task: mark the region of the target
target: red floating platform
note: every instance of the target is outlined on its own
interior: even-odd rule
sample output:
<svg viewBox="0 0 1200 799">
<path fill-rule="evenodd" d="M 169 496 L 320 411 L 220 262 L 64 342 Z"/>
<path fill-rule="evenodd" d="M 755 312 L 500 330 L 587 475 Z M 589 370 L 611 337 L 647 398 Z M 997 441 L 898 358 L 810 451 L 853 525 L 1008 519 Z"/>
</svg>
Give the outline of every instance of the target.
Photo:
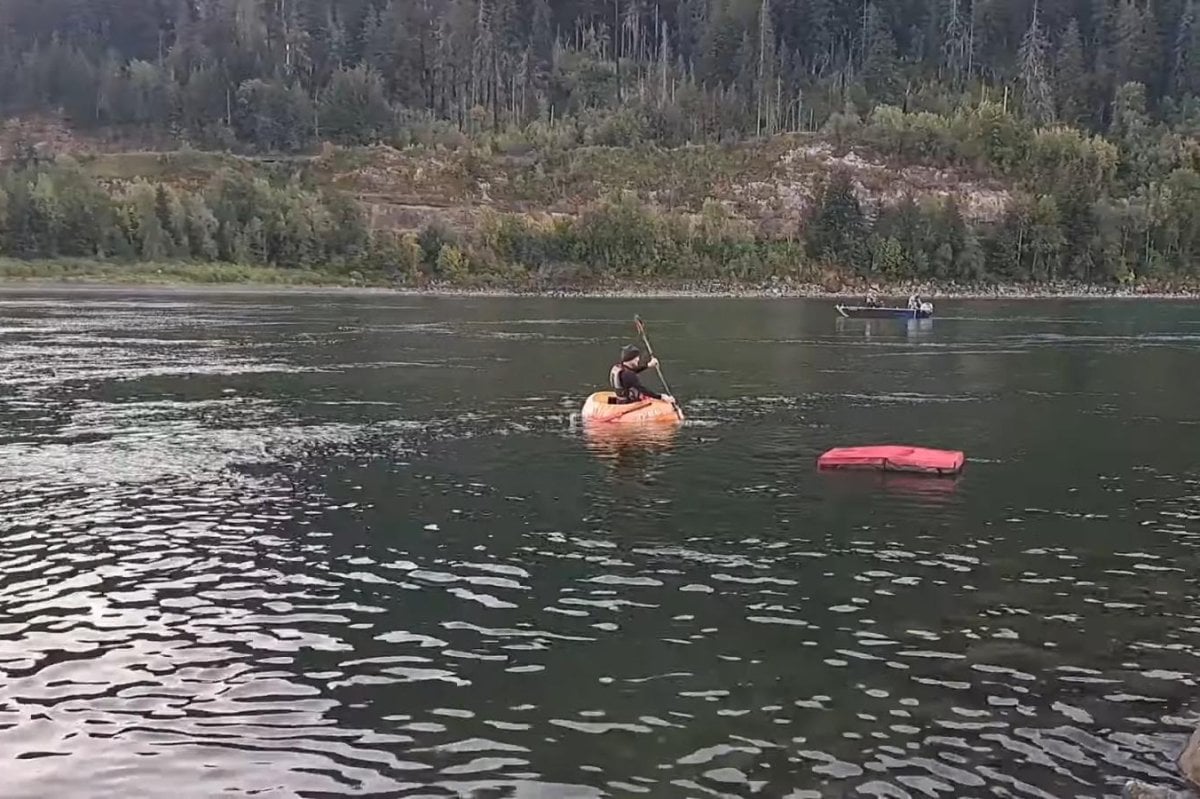
<svg viewBox="0 0 1200 799">
<path fill-rule="evenodd" d="M 885 445 L 879 446 L 846 447 L 830 449 L 818 458 L 818 469 L 848 469 L 916 473 L 935 475 L 955 475 L 962 471 L 965 460 L 964 452 L 921 448 L 901 445 Z"/>
</svg>

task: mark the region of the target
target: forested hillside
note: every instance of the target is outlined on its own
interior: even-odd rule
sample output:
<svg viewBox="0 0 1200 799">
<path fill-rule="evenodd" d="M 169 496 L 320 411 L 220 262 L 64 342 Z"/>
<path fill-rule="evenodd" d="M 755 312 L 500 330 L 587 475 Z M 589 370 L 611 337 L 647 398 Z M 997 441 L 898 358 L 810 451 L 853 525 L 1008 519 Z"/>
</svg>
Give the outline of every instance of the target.
<svg viewBox="0 0 1200 799">
<path fill-rule="evenodd" d="M 418 148 L 435 168 L 454 158 L 488 203 L 488 174 L 503 173 L 533 187 L 561 186 L 579 148 L 611 148 L 614 160 L 646 168 L 660 184 L 671 176 L 653 152 L 685 146 L 711 161 L 767 149 L 768 140 L 791 137 L 797 149 L 816 136 L 838 153 L 858 151 L 895 165 L 946 169 L 948 182 L 970 178 L 1003 182 L 1006 202 L 994 215 L 965 214 L 955 191 L 880 197 L 853 171 L 833 171 L 806 196 L 782 206 L 795 217 L 787 226 L 743 214 L 726 181 L 710 180 L 706 191 L 670 203 L 634 176 L 551 222 L 501 207 L 497 216 L 468 226 L 430 223 L 412 235 L 333 235 L 336 228 L 365 231 L 369 220 L 334 190 L 346 180 L 313 181 L 275 170 L 252 177 L 216 174 L 202 185 L 163 185 L 162 175 L 108 180 L 71 161 L 53 163 L 10 145 L 0 183 L 0 252 L 27 258 L 64 255 L 212 259 L 297 266 L 330 260 L 395 268 L 403 277 L 520 279 L 562 264 L 599 277 L 809 277 L 824 266 L 892 279 L 1144 281 L 1192 278 L 1200 242 L 1200 20 L 1193 0 L 601 0 L 5 0 L 0 6 L 0 107 L 7 117 L 60 113 L 81 134 L 173 147 L 225 150 L 250 155 L 309 152 L 320 143 Z M 779 188 L 787 160 L 777 157 L 755 185 Z M 93 220 L 84 234 L 64 221 L 74 213 Z"/>
<path fill-rule="evenodd" d="M 349 143 L 412 135 L 422 126 L 446 124 L 470 132 L 582 115 L 596 143 L 629 144 L 642 139 L 669 144 L 818 127 L 849 101 L 862 113 L 887 102 L 915 110 L 951 111 L 982 83 L 1013 89 L 1012 105 L 1037 122 L 1060 121 L 1102 131 L 1119 123 L 1112 104 L 1122 84 L 1140 82 L 1153 118 L 1185 124 L 1197 116 L 1193 96 L 1200 91 L 1200 32 L 1194 0 L 869 0 L 247 0 L 8 0 L 0 6 L 0 101 L 10 110 L 62 106 L 76 125 L 134 125 L 158 128 L 203 144 L 246 143 L 273 150 L 299 147 L 316 137 Z"/>
</svg>

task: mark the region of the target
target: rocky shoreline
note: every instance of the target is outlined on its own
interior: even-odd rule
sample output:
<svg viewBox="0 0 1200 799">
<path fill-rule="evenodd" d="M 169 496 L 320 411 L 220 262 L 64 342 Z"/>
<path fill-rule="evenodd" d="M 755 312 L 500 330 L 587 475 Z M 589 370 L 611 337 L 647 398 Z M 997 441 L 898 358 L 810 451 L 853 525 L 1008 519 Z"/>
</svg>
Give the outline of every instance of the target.
<svg viewBox="0 0 1200 799">
<path fill-rule="evenodd" d="M 418 287 L 397 287 L 397 292 L 409 295 L 580 298 L 638 298 L 657 299 L 698 298 L 738 298 L 823 299 L 852 303 L 863 300 L 866 291 L 861 287 L 832 289 L 819 284 L 776 283 L 752 286 L 719 282 L 685 284 L 629 283 L 620 286 L 500 288 L 474 287 L 434 284 Z M 886 304 L 898 302 L 902 305 L 913 291 L 934 302 L 940 299 L 989 300 L 1072 299 L 1163 299 L 1200 300 L 1200 287 L 1169 287 L 1146 285 L 1120 288 L 1065 282 L 1042 284 L 966 285 L 954 283 L 913 286 L 876 286 L 876 293 Z"/>
<path fill-rule="evenodd" d="M 114 291 L 155 290 L 202 292 L 293 293 L 336 292 L 451 297 L 536 297 L 547 298 L 674 299 L 736 298 L 753 299 L 819 299 L 856 305 L 866 294 L 865 286 L 833 288 L 822 284 L 782 282 L 752 285 L 714 281 L 681 283 L 646 282 L 577 286 L 463 286 L 430 282 L 422 286 L 350 281 L 293 284 L 266 282 L 192 282 L 164 276 L 162 280 L 148 279 L 132 283 L 106 275 L 90 275 L 82 279 L 57 279 L 50 277 L 0 278 L 1 291 L 60 290 Z M 940 300 L 1030 300 L 1047 299 L 1086 300 L 1131 299 L 1200 300 L 1200 286 L 1169 286 L 1146 284 L 1123 288 L 1068 282 L 1037 284 L 969 284 L 875 285 L 876 294 L 887 305 L 903 305 L 912 291 L 935 303 Z"/>
</svg>

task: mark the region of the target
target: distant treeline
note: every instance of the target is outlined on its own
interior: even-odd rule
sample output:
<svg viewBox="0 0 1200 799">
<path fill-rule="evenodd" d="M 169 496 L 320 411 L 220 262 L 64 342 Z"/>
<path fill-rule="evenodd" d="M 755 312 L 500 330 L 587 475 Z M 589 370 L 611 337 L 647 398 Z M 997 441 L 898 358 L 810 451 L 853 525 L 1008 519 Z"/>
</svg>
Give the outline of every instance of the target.
<svg viewBox="0 0 1200 799">
<path fill-rule="evenodd" d="M 191 140 L 197 146 L 242 144 L 287 151 L 324 138 L 344 143 L 520 129 L 532 123 L 568 122 L 587 141 L 612 144 L 697 142 L 820 127 L 849 103 L 864 114 L 881 104 L 945 113 L 987 91 L 1037 123 L 1059 122 L 1102 133 L 1119 124 L 1113 102 L 1124 84 L 1140 84 L 1151 120 L 1189 128 L 1200 118 L 1200 22 L 1193 0 L 495 0 L 5 0 L 0 9 L 0 107 L 15 111 L 63 108 L 78 126 L 133 126 Z"/>
</svg>

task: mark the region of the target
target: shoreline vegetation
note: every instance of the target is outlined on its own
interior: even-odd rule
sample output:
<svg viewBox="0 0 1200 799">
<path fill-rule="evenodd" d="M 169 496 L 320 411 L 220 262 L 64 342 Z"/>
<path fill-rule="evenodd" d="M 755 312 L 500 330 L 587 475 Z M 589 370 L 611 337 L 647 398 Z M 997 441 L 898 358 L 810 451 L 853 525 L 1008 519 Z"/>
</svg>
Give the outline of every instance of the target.
<svg viewBox="0 0 1200 799">
<path fill-rule="evenodd" d="M 760 282 L 661 280 L 552 285 L 525 284 L 469 286 L 435 282 L 417 284 L 400 281 L 389 275 L 341 269 L 305 269 L 214 263 L 131 263 L 85 260 L 22 261 L 0 258 L 0 291 L 39 289 L 117 290 L 131 288 L 208 291 L 385 293 L 406 296 L 684 299 L 691 298 L 739 298 L 826 299 L 838 303 L 854 304 L 864 299 L 866 284 L 832 287 L 813 282 L 779 281 Z M 1065 281 L 1049 283 L 871 283 L 881 299 L 903 302 L 912 291 L 933 302 L 951 299 L 976 300 L 1087 299 L 1200 299 L 1200 285 L 1173 285 L 1139 284 L 1116 287 Z"/>
<path fill-rule="evenodd" d="M 0 116 L 0 254 L 16 260 L 0 277 L 130 282 L 382 285 L 445 293 L 496 292 L 857 296 L 870 284 L 932 296 L 1193 296 L 1200 283 L 1200 27 L 1194 0 L 990 2 L 872 0 L 856 5 L 788 0 L 573 1 L 555 0 L 325 0 L 208 2 L 7 0 L 0 9 Z M 93 259 L 104 267 L 19 266 Z"/>
<path fill-rule="evenodd" d="M 1160 153 L 1169 170 L 1151 177 L 1149 195 L 1112 171 L 1122 158 L 1107 142 L 1071 130 L 1034 127 L 986 101 L 958 116 L 935 117 L 963 159 L 995 165 L 996 154 L 984 154 L 995 124 L 1008 127 L 1022 156 L 993 195 L 971 190 L 949 171 L 919 191 L 869 183 L 868 175 L 907 175 L 913 162 L 946 168 L 946 158 L 905 154 L 925 115 L 876 111 L 866 123 L 855 117 L 842 148 L 834 131 L 807 141 L 778 139 L 726 149 L 712 145 L 677 150 L 610 148 L 558 164 L 550 152 L 535 151 L 521 168 L 499 152 L 469 158 L 460 152 L 333 149 L 314 160 L 272 166 L 260 160 L 197 155 L 181 161 L 170 154 L 43 158 L 25 151 L 0 167 L 0 256 L 9 259 L 0 277 L 66 277 L 98 272 L 101 279 L 161 283 L 163 273 L 183 282 L 342 283 L 446 288 L 452 291 L 604 291 L 646 286 L 714 292 L 858 293 L 867 287 L 937 287 L 926 294 L 991 294 L 990 286 L 1057 294 L 1191 294 L 1200 284 L 1200 149 L 1185 152 Z M 476 188 L 435 203 L 428 179 L 416 177 L 427 166 L 461 157 Z M 577 185 L 593 185 L 592 193 L 554 202 L 542 185 L 570 176 Z M 650 181 L 665 184 L 682 171 L 697 178 L 666 201 Z M 1041 182 L 1089 195 L 1041 199 L 1028 191 Z M 373 194 L 372 190 L 421 183 L 415 197 Z M 885 153 L 888 160 L 867 163 L 857 153 Z M 997 204 L 988 215 L 976 207 L 983 196 Z M 1135 200 L 1113 198 L 1120 188 L 1135 190 Z M 410 179 L 392 158 L 416 169 Z M 487 167 L 512 170 L 486 179 Z M 774 195 L 750 200 L 751 189 Z M 743 174 L 747 163 L 763 174 Z"/>
</svg>

